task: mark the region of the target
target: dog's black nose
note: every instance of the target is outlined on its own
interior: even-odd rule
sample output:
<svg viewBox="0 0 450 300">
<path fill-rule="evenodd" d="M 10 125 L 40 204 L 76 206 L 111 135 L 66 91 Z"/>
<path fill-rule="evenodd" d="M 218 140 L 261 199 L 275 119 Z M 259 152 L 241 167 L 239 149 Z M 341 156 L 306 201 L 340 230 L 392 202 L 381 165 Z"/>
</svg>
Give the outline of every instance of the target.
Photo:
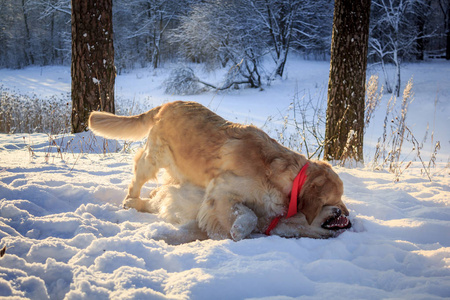
<svg viewBox="0 0 450 300">
<path fill-rule="evenodd" d="M 333 208 L 332 213 L 337 217 L 339 217 L 342 213 L 341 209 L 339 208 Z"/>
</svg>

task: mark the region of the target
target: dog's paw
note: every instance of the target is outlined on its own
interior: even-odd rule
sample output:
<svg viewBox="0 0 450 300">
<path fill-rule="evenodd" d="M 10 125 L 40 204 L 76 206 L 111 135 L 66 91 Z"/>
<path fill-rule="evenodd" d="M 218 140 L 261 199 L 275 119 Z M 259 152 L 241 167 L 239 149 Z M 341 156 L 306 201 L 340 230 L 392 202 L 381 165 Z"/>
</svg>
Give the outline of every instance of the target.
<svg viewBox="0 0 450 300">
<path fill-rule="evenodd" d="M 133 208 L 137 210 L 138 211 L 142 211 L 145 206 L 145 201 L 141 200 L 143 199 L 137 198 L 128 197 L 124 199 L 122 203 L 124 209 L 128 209 Z"/>
<path fill-rule="evenodd" d="M 233 224 L 233 225 L 230 231 L 231 238 L 235 241 L 239 241 L 245 238 L 248 234 L 246 234 L 246 230 L 239 224 Z"/>
<path fill-rule="evenodd" d="M 244 214 L 237 217 L 230 230 L 230 234 L 233 240 L 235 241 L 239 241 L 247 237 L 252 233 L 256 226 L 257 222 L 257 217 L 256 217 L 253 212 L 252 214 Z"/>
</svg>

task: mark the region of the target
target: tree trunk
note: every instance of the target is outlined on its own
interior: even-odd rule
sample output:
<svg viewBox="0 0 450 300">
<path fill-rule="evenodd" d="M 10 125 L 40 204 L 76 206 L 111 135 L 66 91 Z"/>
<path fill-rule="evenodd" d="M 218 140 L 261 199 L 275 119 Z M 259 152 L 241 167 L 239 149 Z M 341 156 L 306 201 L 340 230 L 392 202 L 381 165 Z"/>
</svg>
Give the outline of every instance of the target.
<svg viewBox="0 0 450 300">
<path fill-rule="evenodd" d="M 446 60 L 450 60 L 450 4 L 448 4 L 447 17 L 448 18 L 446 26 Z"/>
<path fill-rule="evenodd" d="M 450 3 L 447 2 L 447 9 L 445 15 L 444 13 L 445 23 L 444 21 L 445 26 L 446 38 L 446 60 L 450 60 Z"/>
<path fill-rule="evenodd" d="M 280 76 L 282 79 L 284 71 L 290 45 L 284 49 L 283 48 L 280 55 L 278 58 L 276 71 L 276 75 Z"/>
<path fill-rule="evenodd" d="M 287 57 L 290 47 L 295 16 L 301 4 L 297 1 L 292 1 L 283 2 L 285 1 L 275 2 L 275 7 L 271 7 L 271 5 L 266 4 L 267 12 L 267 16 L 269 31 L 275 50 L 276 59 L 275 57 L 276 69 L 274 75 L 283 76 L 285 66 L 286 66 Z"/>
<path fill-rule="evenodd" d="M 400 62 L 398 56 L 399 55 L 395 55 L 396 76 L 395 94 L 397 98 L 398 97 L 400 96 L 401 84 L 401 67 Z"/>
<path fill-rule="evenodd" d="M 112 18 L 112 0 L 72 0 L 72 62 L 71 66 L 72 86 L 72 131 L 75 133 L 87 130 L 87 122 L 90 112 L 96 110 L 111 112 L 115 113 L 114 98 L 114 91 L 115 75 Z"/>
<path fill-rule="evenodd" d="M 450 29 L 448 29 L 446 35 L 446 60 L 450 60 Z"/>
<path fill-rule="evenodd" d="M 34 65 L 34 57 L 31 48 L 31 38 L 28 21 L 28 15 L 26 11 L 25 4 L 25 0 L 22 0 L 22 9 L 24 24 L 26 37 L 25 35 L 25 46 L 23 49 L 24 55 L 26 60 L 25 65 Z"/>
<path fill-rule="evenodd" d="M 392 93 L 392 89 L 388 74 L 384 61 L 384 58 L 381 58 L 381 64 L 385 80 L 386 90 L 388 93 Z"/>
<path fill-rule="evenodd" d="M 421 4 L 420 1 L 414 9 L 415 14 L 418 33 L 417 40 L 417 52 L 416 56 L 418 60 L 422 61 L 425 59 L 426 41 L 424 37 L 426 36 L 426 30 L 427 22 L 429 22 L 431 5 L 431 0 L 424 0 Z"/>
<path fill-rule="evenodd" d="M 328 88 L 327 113 L 324 153 L 324 160 L 339 160 L 344 161 L 348 159 L 359 162 L 363 162 L 363 141 L 364 123 L 365 89 L 368 43 L 370 7 L 370 0 L 349 1 L 345 0 L 336 0 L 334 10 L 330 71 Z"/>
<path fill-rule="evenodd" d="M 424 59 L 425 45 L 425 38 L 424 40 L 425 32 L 425 21 L 426 21 L 424 17 L 419 17 L 417 21 L 418 30 L 417 45 L 417 52 L 416 56 L 417 60 L 423 61 Z"/>
</svg>

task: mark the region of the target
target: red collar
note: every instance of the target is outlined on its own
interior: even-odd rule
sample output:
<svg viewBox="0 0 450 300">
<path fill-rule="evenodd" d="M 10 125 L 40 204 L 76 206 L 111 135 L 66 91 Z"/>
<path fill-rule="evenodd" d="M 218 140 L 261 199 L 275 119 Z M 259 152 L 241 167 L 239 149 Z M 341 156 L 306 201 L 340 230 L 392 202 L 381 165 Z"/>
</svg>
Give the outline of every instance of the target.
<svg viewBox="0 0 450 300">
<path fill-rule="evenodd" d="M 298 211 L 297 207 L 298 197 L 305 182 L 307 178 L 306 172 L 310 163 L 306 163 L 302 168 L 294 180 L 290 197 L 290 201 L 288 211 L 286 217 L 287 219 L 295 215 Z M 274 218 L 265 232 L 266 235 L 270 235 L 270 232 L 275 228 L 279 221 L 283 216 L 283 215 Z"/>
</svg>

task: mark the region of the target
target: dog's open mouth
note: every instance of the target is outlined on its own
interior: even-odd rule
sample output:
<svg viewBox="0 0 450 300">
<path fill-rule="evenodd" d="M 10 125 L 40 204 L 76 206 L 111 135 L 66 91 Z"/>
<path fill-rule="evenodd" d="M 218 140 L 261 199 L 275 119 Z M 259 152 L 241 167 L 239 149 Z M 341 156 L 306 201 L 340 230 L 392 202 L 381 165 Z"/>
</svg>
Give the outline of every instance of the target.
<svg viewBox="0 0 450 300">
<path fill-rule="evenodd" d="M 330 230 L 334 230 L 347 229 L 351 227 L 351 223 L 349 219 L 345 216 L 343 215 L 338 216 L 340 217 L 333 217 L 329 219 L 323 224 L 322 223 L 322 228 Z"/>
</svg>

